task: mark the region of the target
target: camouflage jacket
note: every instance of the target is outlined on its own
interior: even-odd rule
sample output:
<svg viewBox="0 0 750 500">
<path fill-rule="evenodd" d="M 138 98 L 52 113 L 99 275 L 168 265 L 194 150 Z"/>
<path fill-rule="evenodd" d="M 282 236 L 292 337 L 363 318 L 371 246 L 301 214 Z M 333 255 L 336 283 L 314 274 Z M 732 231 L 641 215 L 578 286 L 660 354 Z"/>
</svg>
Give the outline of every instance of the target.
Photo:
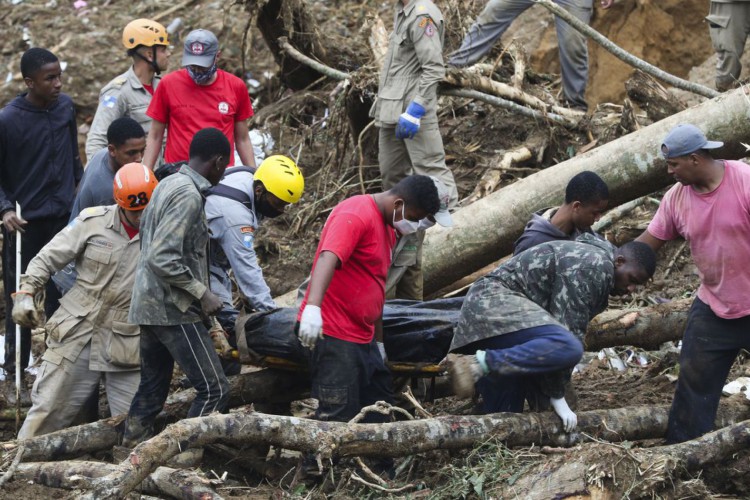
<svg viewBox="0 0 750 500">
<path fill-rule="evenodd" d="M 142 325 L 176 325 L 201 321 L 199 300 L 208 288 L 208 228 L 204 211 L 204 195 L 211 186 L 208 180 L 185 165 L 179 172 L 164 179 L 157 187 L 149 204 L 144 211 L 140 227 L 141 253 L 136 272 L 129 318 L 130 323 Z"/>
<path fill-rule="evenodd" d="M 557 241 L 540 244 L 514 257 L 472 285 L 462 307 L 459 322 L 455 330 L 451 351 L 483 339 L 538 326 L 554 324 L 564 326 L 582 340 L 590 320 L 607 307 L 609 294 L 614 285 L 614 248 L 610 243 L 598 239 L 592 235 L 584 234 L 576 241 Z"/>
</svg>

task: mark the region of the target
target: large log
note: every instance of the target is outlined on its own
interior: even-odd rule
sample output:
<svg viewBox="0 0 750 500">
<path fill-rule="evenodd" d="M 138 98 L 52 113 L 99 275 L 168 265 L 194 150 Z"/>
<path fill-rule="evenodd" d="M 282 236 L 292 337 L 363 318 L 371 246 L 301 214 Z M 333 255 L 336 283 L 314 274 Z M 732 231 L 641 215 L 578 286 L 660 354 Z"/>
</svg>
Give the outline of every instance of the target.
<svg viewBox="0 0 750 500">
<path fill-rule="evenodd" d="M 24 440 L 25 449 L 24 461 L 35 461 L 58 460 L 112 448 L 117 442 L 119 429 L 124 419 L 123 415 L 88 424 L 69 428 L 52 433 Z M 300 397 L 309 387 L 309 379 L 296 373 L 265 369 L 259 371 L 230 377 L 230 408 L 253 403 L 264 403 L 289 402 Z M 190 405 L 195 396 L 193 388 L 171 394 L 165 404 L 165 412 L 166 420 L 173 421 L 186 417 Z M 4 454 L 14 453 L 17 445 L 16 440 L 0 444 L 0 451 Z"/>
<path fill-rule="evenodd" d="M 450 416 L 383 424 L 353 424 L 319 421 L 258 413 L 238 413 L 183 420 L 151 439 L 138 445 L 118 470 L 93 482 L 96 486 L 82 498 L 90 500 L 124 497 L 162 463 L 186 448 L 204 446 L 218 441 L 229 440 L 246 444 L 264 444 L 320 454 L 324 459 L 336 456 L 403 456 L 439 449 L 457 449 L 468 448 L 491 437 L 504 441 L 509 446 L 536 444 L 541 445 L 569 446 L 595 436 L 611 441 L 657 438 L 664 435 L 669 408 L 644 406 L 578 413 L 578 432 L 565 434 L 560 420 L 555 414 L 493 414 L 481 416 Z M 724 406 L 717 420 L 735 422 L 747 418 L 750 408 L 741 404 Z"/>
<path fill-rule="evenodd" d="M 680 299 L 675 301 L 635 310 L 609 310 L 595 317 L 588 326 L 584 342 L 587 351 L 597 351 L 604 348 L 625 345 L 639 347 L 646 349 L 657 349 L 665 342 L 678 340 L 682 338 L 687 319 L 687 313 L 694 299 Z"/>
<path fill-rule="evenodd" d="M 528 467 L 510 487 L 491 490 L 491 495 L 501 498 L 509 497 L 532 499 L 567 498 L 585 489 L 588 493 L 587 498 L 678 498 L 674 494 L 675 482 L 691 473 L 699 472 L 706 466 L 720 463 L 750 445 L 750 421 L 746 420 L 718 430 L 691 441 L 678 444 L 648 448 L 639 448 L 606 444 L 592 444 L 579 447 L 573 452 L 568 452 L 548 460 L 540 461 L 536 466 Z"/>
<path fill-rule="evenodd" d="M 602 177 L 609 186 L 611 205 L 615 206 L 663 188 L 672 182 L 666 171 L 665 162 L 658 156 L 661 142 L 671 128 L 680 123 L 695 123 L 710 137 L 732 143 L 735 147 L 720 152 L 726 158 L 740 158 L 744 156 L 744 148 L 738 148 L 740 142 L 750 142 L 750 102 L 747 95 L 750 90 L 742 88 L 722 95 L 583 154 L 525 178 L 457 211 L 453 216 L 454 226 L 450 229 L 436 227 L 429 230 L 425 238 L 423 267 L 424 275 L 424 291 L 427 295 L 455 281 L 512 252 L 512 245 L 521 233 L 531 214 L 541 208 L 558 205 L 563 201 L 565 188 L 571 177 L 584 170 L 594 171 Z"/>
<path fill-rule="evenodd" d="M 87 489 L 91 487 L 92 480 L 119 471 L 119 465 L 88 461 L 62 461 L 60 462 L 36 462 L 20 464 L 14 475 L 14 480 L 32 481 L 35 483 L 54 488 L 73 489 Z M 222 497 L 215 492 L 210 481 L 191 471 L 166 467 L 159 467 L 143 481 L 140 488 L 142 493 L 154 495 L 166 495 L 173 498 L 188 500 L 194 499 L 209 500 L 221 500 Z"/>
</svg>

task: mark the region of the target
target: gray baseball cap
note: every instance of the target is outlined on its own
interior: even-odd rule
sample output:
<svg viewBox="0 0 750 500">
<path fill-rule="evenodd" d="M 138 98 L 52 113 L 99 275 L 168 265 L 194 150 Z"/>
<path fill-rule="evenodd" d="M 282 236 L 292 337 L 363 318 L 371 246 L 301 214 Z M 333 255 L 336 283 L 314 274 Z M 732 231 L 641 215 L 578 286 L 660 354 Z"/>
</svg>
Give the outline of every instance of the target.
<svg viewBox="0 0 750 500">
<path fill-rule="evenodd" d="M 439 179 L 433 176 L 429 176 L 433 181 L 437 189 L 438 195 L 440 202 L 440 209 L 434 216 L 435 221 L 443 227 L 451 227 L 453 224 L 452 218 L 448 209 L 448 206 L 450 198 L 450 191 Z"/>
<path fill-rule="evenodd" d="M 724 143 L 717 141 L 708 141 L 702 131 L 697 127 L 691 124 L 679 124 L 671 130 L 661 145 L 661 151 L 664 158 L 668 159 L 688 155 L 696 151 L 703 149 L 714 149 L 722 147 Z"/>
<path fill-rule="evenodd" d="M 189 33 L 184 42 L 184 48 L 182 62 L 182 66 L 194 65 L 209 68 L 213 65 L 214 60 L 219 49 L 219 45 L 218 40 L 212 32 L 202 29 L 198 29 Z"/>
</svg>

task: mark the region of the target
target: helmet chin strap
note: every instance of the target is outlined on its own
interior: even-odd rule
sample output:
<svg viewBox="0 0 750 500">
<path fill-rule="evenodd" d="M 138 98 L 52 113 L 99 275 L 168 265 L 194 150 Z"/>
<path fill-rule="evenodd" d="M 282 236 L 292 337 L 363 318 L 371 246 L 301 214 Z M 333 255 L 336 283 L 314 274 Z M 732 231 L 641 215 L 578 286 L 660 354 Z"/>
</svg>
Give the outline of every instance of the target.
<svg viewBox="0 0 750 500">
<path fill-rule="evenodd" d="M 150 47 L 152 51 L 152 61 L 142 55 L 141 53 L 136 50 L 134 53 L 140 58 L 150 64 L 154 70 L 156 75 L 160 75 L 161 71 L 159 67 L 157 62 L 156 45 Z"/>
</svg>

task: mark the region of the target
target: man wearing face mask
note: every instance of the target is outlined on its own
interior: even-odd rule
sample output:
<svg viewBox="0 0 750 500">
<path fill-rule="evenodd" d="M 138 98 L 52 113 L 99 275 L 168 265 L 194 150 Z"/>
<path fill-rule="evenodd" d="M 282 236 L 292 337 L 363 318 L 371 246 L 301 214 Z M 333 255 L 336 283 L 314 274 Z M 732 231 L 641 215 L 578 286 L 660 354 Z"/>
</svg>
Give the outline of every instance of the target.
<svg viewBox="0 0 750 500">
<path fill-rule="evenodd" d="M 385 300 L 385 281 L 397 232 L 403 234 L 411 233 L 420 220 L 438 214 L 440 202 L 435 184 L 428 176 L 414 175 L 405 178 L 388 191 L 371 195 L 354 196 L 338 204 L 329 215 L 322 233 L 313 265 L 311 279 L 298 316 L 298 334 L 302 344 L 313 350 L 311 363 L 312 395 L 320 401 L 314 418 L 327 421 L 349 421 L 365 406 L 381 400 L 392 402 L 391 379 L 375 340 L 382 341 L 382 313 Z M 385 416 L 369 413 L 362 422 L 384 421 Z"/>
<path fill-rule="evenodd" d="M 211 288 L 223 302 L 223 308 L 216 316 L 223 328 L 231 334 L 239 313 L 232 303 L 232 286 L 229 275 L 229 269 L 233 271 L 238 288 L 254 311 L 274 310 L 277 306 L 265 281 L 254 250 L 254 235 L 261 222 L 266 218 L 274 218 L 283 214 L 286 206 L 298 202 L 304 189 L 304 178 L 294 161 L 281 155 L 267 157 L 256 170 L 244 167 L 237 167 L 227 171 L 221 182 L 210 190 L 205 207 L 205 211 L 211 236 L 210 249 L 210 272 Z"/>
<path fill-rule="evenodd" d="M 232 148 L 237 150 L 243 165 L 255 167 L 255 160 L 246 122 L 253 114 L 250 98 L 244 82 L 238 77 L 217 68 L 217 61 L 221 53 L 218 40 L 212 32 L 200 28 L 189 33 L 184 42 L 182 69 L 166 75 L 156 89 L 146 114 L 153 119 L 149 133 L 143 163 L 153 169 L 161 150 L 165 130 L 168 129 L 164 161 L 169 164 L 188 160 L 190 143 L 195 133 L 205 128 L 212 127 L 219 129 L 228 139 Z M 233 166 L 235 157 L 231 156 L 229 166 Z"/>
<path fill-rule="evenodd" d="M 426 230 L 433 226 L 437 223 L 444 227 L 452 227 L 452 220 L 448 208 L 450 204 L 450 189 L 436 177 L 430 176 L 436 186 L 440 202 L 440 209 L 434 216 L 423 219 L 413 224 L 409 233 L 400 235 L 393 253 L 392 263 L 386 279 L 386 299 L 423 300 L 423 277 L 421 269 L 422 257 L 422 243 Z"/>
</svg>

